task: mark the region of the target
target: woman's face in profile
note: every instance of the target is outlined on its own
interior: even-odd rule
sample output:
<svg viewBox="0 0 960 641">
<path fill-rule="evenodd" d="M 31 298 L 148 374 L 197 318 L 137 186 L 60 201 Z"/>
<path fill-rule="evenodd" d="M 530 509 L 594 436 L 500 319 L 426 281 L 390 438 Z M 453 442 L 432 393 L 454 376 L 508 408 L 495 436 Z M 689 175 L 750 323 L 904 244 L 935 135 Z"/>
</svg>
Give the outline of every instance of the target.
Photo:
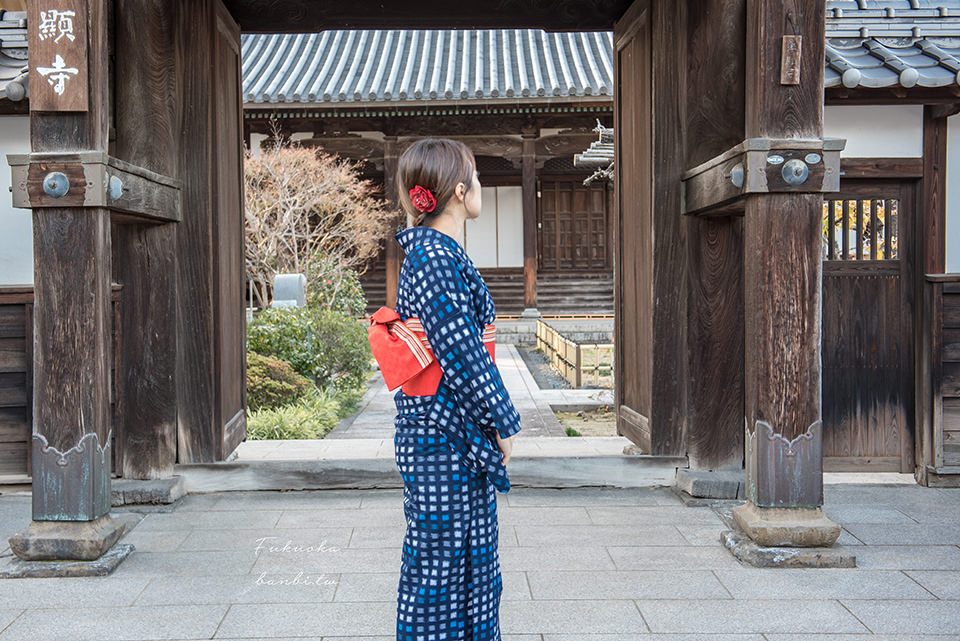
<svg viewBox="0 0 960 641">
<path fill-rule="evenodd" d="M 472 184 L 464 199 L 464 205 L 469 219 L 476 218 L 480 216 L 482 205 L 481 186 L 478 172 L 474 168 Z"/>
</svg>

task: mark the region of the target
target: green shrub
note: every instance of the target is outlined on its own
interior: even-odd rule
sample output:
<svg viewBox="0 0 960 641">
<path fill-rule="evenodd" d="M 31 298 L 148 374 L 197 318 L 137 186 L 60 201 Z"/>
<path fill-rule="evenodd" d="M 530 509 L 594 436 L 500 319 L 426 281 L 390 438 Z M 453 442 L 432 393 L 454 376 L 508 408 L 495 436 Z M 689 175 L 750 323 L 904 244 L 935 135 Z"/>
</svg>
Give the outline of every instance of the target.
<svg viewBox="0 0 960 641">
<path fill-rule="evenodd" d="M 315 387 L 311 380 L 297 373 L 289 363 L 278 358 L 262 355 L 255 352 L 247 352 L 247 406 L 249 410 L 271 409 L 289 404 L 303 397 L 310 389 Z"/>
<path fill-rule="evenodd" d="M 299 400 L 289 405 L 272 409 L 264 409 L 248 414 L 247 427 L 248 440 L 287 439 L 319 439 L 325 437 L 342 417 L 352 414 L 366 389 L 362 388 L 347 389 L 336 394 L 330 391 L 313 388 Z"/>
<path fill-rule="evenodd" d="M 249 440 L 282 439 L 322 439 L 339 420 L 339 405 L 332 393 L 314 388 L 306 396 L 295 403 L 281 407 L 256 411 L 249 415 L 247 423 L 247 435 Z"/>
<path fill-rule="evenodd" d="M 301 308 L 291 307 L 271 308 L 261 311 L 247 329 L 248 349 L 257 353 L 276 357 L 288 362 L 300 374 L 312 379 L 319 388 L 332 387 L 338 391 L 363 385 L 369 375 L 372 357 L 364 324 L 341 313 L 307 306 Z"/>
</svg>

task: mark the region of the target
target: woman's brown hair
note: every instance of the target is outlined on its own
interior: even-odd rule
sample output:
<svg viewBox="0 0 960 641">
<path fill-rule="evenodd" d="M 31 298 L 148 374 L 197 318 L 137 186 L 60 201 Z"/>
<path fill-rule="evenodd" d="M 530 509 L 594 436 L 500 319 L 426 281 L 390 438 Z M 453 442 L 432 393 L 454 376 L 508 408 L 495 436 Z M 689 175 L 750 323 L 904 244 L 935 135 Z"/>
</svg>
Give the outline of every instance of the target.
<svg viewBox="0 0 960 641">
<path fill-rule="evenodd" d="M 397 174 L 398 200 L 404 210 L 412 220 L 414 227 L 433 219 L 441 213 L 454 195 L 457 184 L 463 182 L 468 192 L 473 183 L 473 177 L 475 170 L 475 158 L 472 150 L 462 142 L 444 138 L 426 138 L 413 143 L 403 152 L 398 161 Z M 430 212 L 422 212 L 415 208 L 410 198 L 409 191 L 418 185 L 430 191 L 436 200 L 436 207 Z"/>
</svg>

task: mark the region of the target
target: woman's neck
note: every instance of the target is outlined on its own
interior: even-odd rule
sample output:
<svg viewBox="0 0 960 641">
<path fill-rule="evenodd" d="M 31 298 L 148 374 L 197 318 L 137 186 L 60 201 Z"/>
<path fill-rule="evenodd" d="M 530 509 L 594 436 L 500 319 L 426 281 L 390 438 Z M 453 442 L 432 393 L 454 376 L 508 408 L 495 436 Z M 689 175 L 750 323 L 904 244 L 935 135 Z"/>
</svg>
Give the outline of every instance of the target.
<svg viewBox="0 0 960 641">
<path fill-rule="evenodd" d="M 445 213 L 439 216 L 429 224 L 425 225 L 443 233 L 453 238 L 458 242 L 462 244 L 462 236 L 464 225 L 463 219 L 452 213 Z"/>
</svg>

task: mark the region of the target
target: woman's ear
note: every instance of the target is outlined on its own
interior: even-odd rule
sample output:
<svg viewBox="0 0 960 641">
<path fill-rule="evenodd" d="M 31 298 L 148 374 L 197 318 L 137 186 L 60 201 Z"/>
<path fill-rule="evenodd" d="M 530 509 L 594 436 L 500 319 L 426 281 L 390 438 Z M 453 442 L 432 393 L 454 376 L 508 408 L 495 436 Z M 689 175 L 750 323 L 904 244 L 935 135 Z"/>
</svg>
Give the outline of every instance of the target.
<svg viewBox="0 0 960 641">
<path fill-rule="evenodd" d="M 460 181 L 455 187 L 455 194 L 457 198 L 461 201 L 465 200 L 466 189 L 466 185 Z"/>
</svg>

